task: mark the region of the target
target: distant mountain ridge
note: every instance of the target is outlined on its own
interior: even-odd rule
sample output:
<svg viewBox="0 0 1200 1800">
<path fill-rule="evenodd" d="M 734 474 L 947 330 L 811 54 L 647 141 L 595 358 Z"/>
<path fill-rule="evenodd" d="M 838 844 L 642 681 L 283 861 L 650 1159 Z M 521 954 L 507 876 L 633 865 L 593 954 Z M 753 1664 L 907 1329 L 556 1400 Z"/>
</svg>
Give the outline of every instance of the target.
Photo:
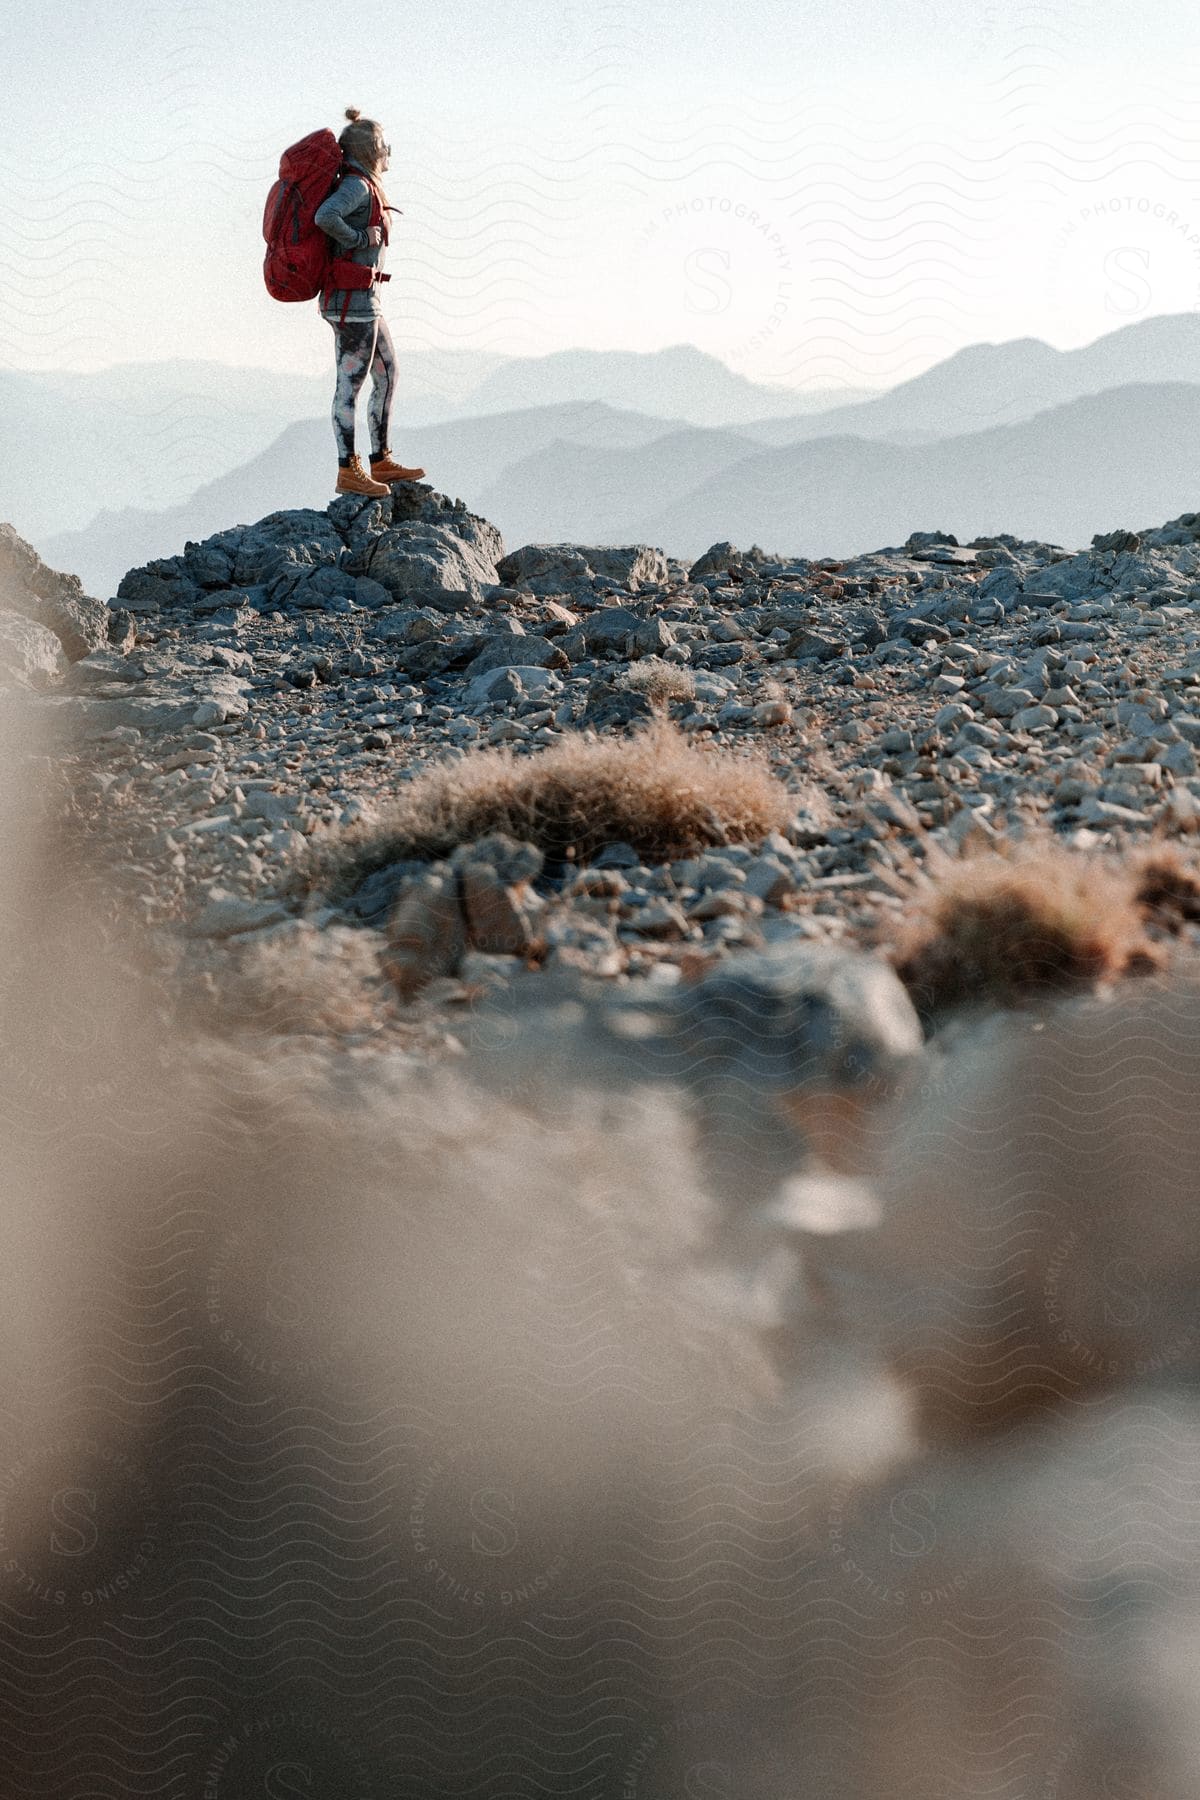
<svg viewBox="0 0 1200 1800">
<path fill-rule="evenodd" d="M 753 383 L 694 345 L 678 344 L 653 352 L 627 352 L 578 349 L 558 351 L 542 357 L 511 359 L 483 380 L 469 397 L 468 407 L 473 415 L 590 399 L 701 425 L 728 427 L 758 419 L 792 419 L 862 398 L 862 390 L 843 396 L 832 389 L 806 396 L 793 390 Z"/>
<path fill-rule="evenodd" d="M 418 425 L 415 405 L 407 405 L 392 447 L 426 467 L 441 488 L 461 493 L 501 527 L 508 541 L 627 541 L 632 532 L 680 555 L 694 554 L 716 538 L 743 535 L 800 554 L 834 554 L 841 545 L 871 541 L 890 512 L 876 505 L 875 488 L 890 485 L 923 515 L 953 503 L 975 518 L 969 534 L 989 529 L 980 510 L 992 493 L 1004 497 L 994 516 L 1018 518 L 1031 535 L 1086 535 L 1087 519 L 1123 511 L 1122 496 L 1149 491 L 1129 464 L 1126 439 L 1139 441 L 1155 487 L 1175 495 L 1190 482 L 1192 460 L 1168 425 L 1159 442 L 1143 390 L 1161 390 L 1169 419 L 1189 414 L 1188 391 L 1200 389 L 1200 316 L 1185 314 L 1140 321 L 1076 351 L 1060 352 L 1034 338 L 968 348 L 886 395 L 816 414 L 754 419 L 735 426 L 698 426 L 682 411 L 668 417 L 590 399 L 517 407 Z M 201 537 L 233 516 L 251 521 L 274 509 L 326 504 L 332 493 L 331 428 L 323 414 L 289 427 L 258 453 L 169 509 L 106 509 L 85 529 L 36 537 L 46 557 L 79 573 L 93 592 L 110 593 L 123 572 L 184 537 Z M 702 371 L 711 385 L 690 402 L 695 413 L 716 393 L 761 393 L 703 353 L 680 345 L 666 353 L 569 352 L 538 359 L 500 359 L 489 369 L 458 367 L 464 406 L 546 381 L 592 381 L 607 366 L 618 385 L 640 369 L 672 382 L 688 367 Z M 1048 505 L 1034 504 L 1030 473 L 1017 465 L 1035 447 Z M 1078 442 L 1073 421 L 1087 416 L 1110 435 L 1106 446 Z M 957 455 L 970 461 L 986 439 L 984 459 L 975 466 L 973 500 L 961 490 Z M 1105 499 L 1094 506 L 1078 488 L 1075 471 L 1086 464 Z M 1127 371 L 1183 370 L 1169 380 L 1104 381 Z M 1109 395 L 1093 413 L 1063 413 L 1063 407 Z M 1037 418 L 1049 422 L 1025 437 L 1004 435 Z M 1186 511 L 1200 496 L 1186 490 L 1171 505 Z M 937 452 L 947 442 L 960 447 L 947 458 Z"/>
<path fill-rule="evenodd" d="M 1196 447 L 1200 439 L 1200 384 L 1133 384 L 1076 399 L 1020 422 L 912 447 L 842 435 L 756 452 L 661 508 L 647 509 L 628 521 L 626 540 L 652 542 L 679 556 L 695 557 L 717 538 L 808 556 L 850 556 L 862 547 L 902 543 L 913 528 L 947 530 L 963 541 L 1000 532 L 1065 545 L 1085 543 L 1116 520 L 1133 526 L 1200 508 Z M 531 473 L 508 471 L 515 483 Z"/>
<path fill-rule="evenodd" d="M 1021 421 L 1063 403 L 1115 387 L 1149 383 L 1200 382 L 1200 313 L 1158 316 L 1126 325 L 1077 350 L 1060 351 L 1034 337 L 968 346 L 919 375 L 867 401 L 826 410 L 815 419 L 761 419 L 748 422 L 742 429 L 772 445 L 846 433 L 863 438 L 912 435 L 915 440 L 950 437 Z"/>
<path fill-rule="evenodd" d="M 650 543 L 673 555 L 692 559 L 720 538 L 797 556 L 848 555 L 863 547 L 902 542 L 917 520 L 965 539 L 1000 531 L 1058 543 L 1086 542 L 1112 518 L 1131 522 L 1200 508 L 1195 446 L 1200 440 L 1200 384 L 1137 384 L 1074 400 L 1021 423 L 914 446 L 843 435 L 770 449 L 734 434 L 679 426 L 663 434 L 659 421 L 606 408 L 554 409 L 557 431 L 547 430 L 546 409 L 433 427 L 425 435 L 442 490 L 460 494 L 500 528 L 510 548 L 530 542 Z M 86 570 L 97 557 L 111 576 L 234 521 L 249 523 L 273 510 L 329 503 L 331 483 L 313 472 L 297 483 L 295 468 L 315 471 L 323 424 L 315 421 L 293 427 L 255 466 L 213 484 L 184 508 L 161 514 L 113 515 L 109 534 L 65 534 L 41 546 L 47 561 L 80 572 L 90 590 L 108 598 L 116 581 L 90 582 Z M 523 436 L 532 448 L 508 461 Z M 590 432 L 590 442 L 572 441 L 580 429 Z M 253 499 L 249 506 L 230 505 L 238 495 Z"/>
<path fill-rule="evenodd" d="M 0 487 L 6 515 L 27 539 L 80 529 L 106 511 L 168 509 L 264 452 L 293 421 L 320 418 L 327 422 L 326 464 L 333 448 L 329 418 L 334 370 L 311 375 L 180 359 L 157 363 L 129 363 L 90 373 L 0 371 Z M 795 415 L 845 400 L 838 390 L 807 394 L 751 383 L 705 352 L 680 346 L 652 353 L 573 351 L 522 359 L 468 350 L 400 351 L 402 385 L 395 412 L 398 439 L 433 424 L 494 413 L 590 401 L 697 424 L 737 417 Z M 53 480 L 65 436 L 87 445 L 67 484 Z"/>
</svg>

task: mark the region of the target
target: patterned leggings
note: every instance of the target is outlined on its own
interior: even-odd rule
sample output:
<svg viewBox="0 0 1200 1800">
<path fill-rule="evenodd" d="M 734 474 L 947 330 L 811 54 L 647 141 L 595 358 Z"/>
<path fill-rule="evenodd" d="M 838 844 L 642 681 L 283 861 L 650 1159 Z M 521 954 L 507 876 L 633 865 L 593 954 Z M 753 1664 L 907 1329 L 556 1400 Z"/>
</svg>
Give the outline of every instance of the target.
<svg viewBox="0 0 1200 1800">
<path fill-rule="evenodd" d="M 382 313 L 371 319 L 348 319 L 340 326 L 333 320 L 328 320 L 334 332 L 337 377 L 331 417 L 340 460 L 349 457 L 355 452 L 355 421 L 357 398 L 369 371 L 372 378 L 368 417 L 372 456 L 389 449 L 389 428 L 395 383 L 395 358 L 391 333 Z"/>
</svg>

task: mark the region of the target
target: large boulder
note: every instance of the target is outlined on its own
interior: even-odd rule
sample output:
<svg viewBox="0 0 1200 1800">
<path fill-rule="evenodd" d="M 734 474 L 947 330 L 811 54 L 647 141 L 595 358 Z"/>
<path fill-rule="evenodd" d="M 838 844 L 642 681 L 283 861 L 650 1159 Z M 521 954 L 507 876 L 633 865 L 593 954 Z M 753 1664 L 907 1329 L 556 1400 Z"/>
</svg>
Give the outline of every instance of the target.
<svg viewBox="0 0 1200 1800">
<path fill-rule="evenodd" d="M 563 637 L 562 643 L 568 657 L 575 661 L 584 655 L 600 657 L 618 655 L 630 660 L 646 655 L 657 654 L 675 643 L 675 635 L 670 625 L 659 616 L 643 617 L 640 610 L 620 606 L 602 607 L 591 614 L 576 628 Z M 644 610 L 650 603 L 641 601 L 638 608 Z"/>
<path fill-rule="evenodd" d="M 681 991 L 674 1003 L 676 1041 L 685 1066 L 703 1082 L 717 1068 L 730 1071 L 757 1091 L 796 1094 L 816 1088 L 889 1090 L 922 1050 L 922 1030 L 909 996 L 891 966 L 880 958 L 839 947 L 808 944 L 729 958 L 698 983 Z"/>
<path fill-rule="evenodd" d="M 528 544 L 501 558 L 497 564 L 499 578 L 506 584 L 519 585 L 535 593 L 553 593 L 591 586 L 598 577 L 637 592 L 640 586 L 663 584 L 668 578 L 667 560 L 661 551 L 650 546 L 582 546 L 570 544 Z"/>
<path fill-rule="evenodd" d="M 293 588 L 317 569 L 335 566 L 344 556 L 344 542 L 326 513 L 310 509 L 298 509 L 269 515 L 252 526 L 241 528 L 242 536 L 230 555 L 231 573 L 228 580 L 204 585 L 239 587 L 264 583 L 273 602 L 288 598 Z M 206 558 L 227 534 L 220 534 L 197 548 Z"/>
<path fill-rule="evenodd" d="M 593 573 L 582 550 L 575 546 L 566 544 L 532 544 L 523 546 L 501 558 L 497 564 L 498 578 L 509 586 L 518 584 L 535 593 L 551 593 L 592 587 Z"/>
<path fill-rule="evenodd" d="M 121 628 L 120 609 L 112 609 L 102 602 L 85 595 L 64 592 L 34 597 L 25 605 L 17 597 L 5 602 L 42 625 L 57 637 L 68 660 L 76 661 L 118 640 Z"/>
<path fill-rule="evenodd" d="M 288 560 L 278 571 L 269 586 L 270 600 L 277 605 L 288 602 L 300 609 L 323 610 L 334 600 L 358 600 L 359 579 L 347 569 L 333 562 L 314 563 L 295 561 L 293 551 L 284 552 Z M 391 604 L 391 596 L 376 583 L 366 582 L 365 589 L 378 591 L 370 593 L 370 603 L 374 606 Z"/>
<path fill-rule="evenodd" d="M 585 548 L 583 553 L 595 575 L 636 591 L 641 587 L 665 584 L 668 578 L 667 562 L 663 553 L 655 547 L 640 544 L 629 546 L 601 546 Z"/>
<path fill-rule="evenodd" d="M 194 698 L 160 698 L 131 694 L 125 698 L 53 692 L 35 696 L 25 693 L 18 696 L 15 685 L 8 693 L 20 703 L 23 718 L 34 722 L 58 743 L 82 746 L 106 737 L 116 729 L 133 729 L 146 734 L 183 731 L 193 724 L 196 705 Z M 0 679 L 0 692 L 5 686 Z"/>
<path fill-rule="evenodd" d="M 906 990 L 889 963 L 868 953 L 806 942 L 732 956 L 694 983 L 665 993 L 642 988 L 619 998 L 586 998 L 573 991 L 561 1005 L 550 1002 L 522 1016 L 517 993 L 499 999 L 478 1014 L 472 1036 L 480 1076 L 534 1091 L 550 1080 L 561 1086 L 567 1068 L 582 1086 L 632 1088 L 644 1082 L 666 1083 L 684 1092 L 697 1123 L 699 1149 L 711 1192 L 728 1208 L 719 1259 L 729 1271 L 748 1266 L 780 1237 L 786 1243 L 806 1228 L 796 1209 L 806 1197 L 786 1185 L 808 1156 L 851 1183 L 870 1172 L 874 1116 L 910 1082 L 924 1058 L 921 1024 Z"/>
<path fill-rule="evenodd" d="M 205 588 L 221 588 L 231 586 L 235 580 L 234 569 L 246 531 L 245 527 L 236 527 L 199 542 L 187 540 L 183 555 L 184 569 L 196 585 Z"/>
<path fill-rule="evenodd" d="M 710 575 L 725 575 L 742 562 L 741 554 L 729 540 L 722 540 L 711 545 L 689 568 L 689 579 L 697 582 Z"/>
<path fill-rule="evenodd" d="M 1151 550 L 1103 548 L 1096 545 L 1087 551 L 1080 552 L 1036 573 L 1036 591 L 1060 599 L 1081 599 L 1096 595 L 1133 594 L 1176 583 L 1182 592 L 1189 584 L 1185 577 L 1163 567 Z M 1133 534 L 1115 533 L 1109 535 L 1115 544 Z"/>
<path fill-rule="evenodd" d="M 44 689 L 56 683 L 68 668 L 68 662 L 58 638 L 47 628 L 17 613 L 0 612 L 0 685 Z"/>
<path fill-rule="evenodd" d="M 467 665 L 482 646 L 485 637 L 468 622 L 451 615 L 439 615 L 431 608 L 425 610 L 392 611 L 373 621 L 373 635 L 395 658 L 398 667 L 415 679 L 423 680 Z"/>
<path fill-rule="evenodd" d="M 568 657 L 558 643 L 534 634 L 523 634 L 517 637 L 497 633 L 489 635 L 469 666 L 467 675 L 473 679 L 498 668 L 521 666 L 559 669 L 569 667 Z"/>
<path fill-rule="evenodd" d="M 482 604 L 486 589 L 499 584 L 495 564 L 474 545 L 447 527 L 425 523 L 411 523 L 389 528 L 367 539 L 357 550 L 352 551 L 345 565 L 351 574 L 368 577 L 382 584 L 395 600 L 431 606 L 442 612 L 459 612 Z"/>
<path fill-rule="evenodd" d="M 585 619 L 575 633 L 569 634 L 572 639 L 578 634 L 589 654 L 600 655 L 623 652 L 627 642 L 646 622 L 637 614 L 627 607 L 613 606 L 602 608 Z"/>
<path fill-rule="evenodd" d="M 78 660 L 97 648 L 106 647 L 120 626 L 117 616 L 106 604 L 85 594 L 78 576 L 48 568 L 29 544 L 7 522 L 0 525 L 0 610 L 19 614 L 54 633 L 68 661 Z"/>
<path fill-rule="evenodd" d="M 236 525 L 198 542 L 189 541 L 184 548 L 181 571 L 199 588 L 210 590 L 269 583 L 282 573 L 337 562 L 344 547 L 340 534 L 325 512 L 314 509 L 293 509 L 270 514 L 251 525 Z"/>
<path fill-rule="evenodd" d="M 745 552 L 739 551 L 729 540 L 721 540 L 711 545 L 687 570 L 688 580 L 699 582 L 709 578 L 736 575 L 743 578 L 756 575 L 764 564 L 778 564 L 779 558 L 770 557 L 759 545 L 754 544 Z M 803 566 L 801 561 L 795 566 Z"/>
</svg>

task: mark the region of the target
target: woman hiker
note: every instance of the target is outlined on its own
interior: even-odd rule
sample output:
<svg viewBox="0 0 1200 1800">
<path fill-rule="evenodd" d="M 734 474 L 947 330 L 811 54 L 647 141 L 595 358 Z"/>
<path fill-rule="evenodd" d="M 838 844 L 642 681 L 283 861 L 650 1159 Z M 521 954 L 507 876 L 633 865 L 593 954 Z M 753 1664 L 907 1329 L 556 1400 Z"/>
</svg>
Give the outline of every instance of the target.
<svg viewBox="0 0 1200 1800">
<path fill-rule="evenodd" d="M 319 299 L 320 315 L 329 321 L 334 331 L 337 375 L 332 415 L 339 465 L 336 492 L 375 495 L 388 494 L 391 481 L 420 479 L 426 471 L 402 466 L 392 460 L 387 444 L 395 381 L 395 356 L 392 338 L 378 298 L 379 278 L 373 276 L 368 286 L 324 290 Z M 334 241 L 339 259 L 380 271 L 388 234 L 384 215 L 390 209 L 378 178 L 389 166 L 390 148 L 377 121 L 362 118 L 357 108 L 346 108 L 347 124 L 338 139 L 348 171 L 313 216 L 315 224 Z M 372 380 L 368 414 L 372 469 L 368 476 L 355 450 L 355 419 L 357 399 L 369 370 Z M 377 202 L 381 224 L 370 224 L 373 201 Z"/>
</svg>

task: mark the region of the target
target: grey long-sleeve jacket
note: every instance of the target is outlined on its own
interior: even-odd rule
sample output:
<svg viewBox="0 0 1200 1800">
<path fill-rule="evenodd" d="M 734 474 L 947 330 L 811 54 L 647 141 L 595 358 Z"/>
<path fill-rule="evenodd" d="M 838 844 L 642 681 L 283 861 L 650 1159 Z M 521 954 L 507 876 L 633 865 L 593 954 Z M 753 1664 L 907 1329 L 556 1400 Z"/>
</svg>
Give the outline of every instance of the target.
<svg viewBox="0 0 1200 1800">
<path fill-rule="evenodd" d="M 334 241 L 341 255 L 354 262 L 382 268 L 386 246 L 367 244 L 371 207 L 370 191 L 365 178 L 353 174 L 346 177 L 314 213 L 314 223 Z M 346 319 L 370 319 L 380 314 L 380 284 L 374 283 L 368 288 L 351 290 L 346 312 Z M 345 290 L 330 291 L 327 306 L 318 305 L 322 315 L 337 324 L 345 297 Z M 354 158 L 346 158 L 353 167 L 363 170 L 363 165 Z"/>
</svg>

